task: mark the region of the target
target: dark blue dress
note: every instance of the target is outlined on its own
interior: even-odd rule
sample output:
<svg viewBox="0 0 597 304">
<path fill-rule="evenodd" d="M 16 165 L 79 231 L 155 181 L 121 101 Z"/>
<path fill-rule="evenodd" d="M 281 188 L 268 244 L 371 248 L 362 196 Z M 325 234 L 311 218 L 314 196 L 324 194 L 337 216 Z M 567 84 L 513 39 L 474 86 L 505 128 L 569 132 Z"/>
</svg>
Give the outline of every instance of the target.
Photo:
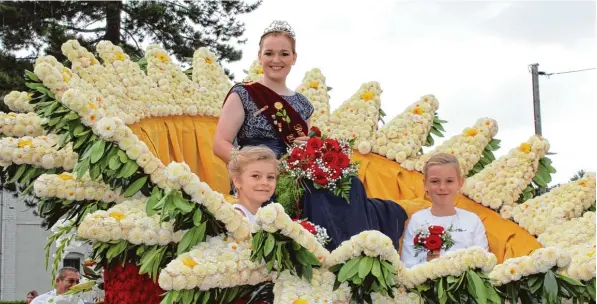
<svg viewBox="0 0 597 304">
<path fill-rule="evenodd" d="M 387 235 L 393 241 L 395 248 L 399 249 L 399 240 L 402 235 L 407 217 L 405 210 L 398 204 L 392 201 L 372 198 L 367 198 L 364 187 L 359 178 L 353 178 L 350 196 L 350 204 L 345 200 L 324 189 L 315 189 L 311 186 L 305 192 L 303 199 L 302 214 L 301 218 L 306 218 L 315 224 L 325 228 L 332 241 L 326 246 L 329 251 L 336 248 L 344 241 L 361 232 L 368 230 L 377 230 Z M 243 87 L 239 86 L 232 89 L 240 96 L 245 114 L 245 119 L 236 139 L 239 146 L 246 146 L 265 145 L 272 149 L 279 158 L 287 152 L 277 135 L 263 114 L 253 115 L 259 110 L 247 92 Z M 291 96 L 282 96 L 300 115 L 305 120 L 309 119 L 315 109 L 303 94 L 297 93 Z"/>
</svg>

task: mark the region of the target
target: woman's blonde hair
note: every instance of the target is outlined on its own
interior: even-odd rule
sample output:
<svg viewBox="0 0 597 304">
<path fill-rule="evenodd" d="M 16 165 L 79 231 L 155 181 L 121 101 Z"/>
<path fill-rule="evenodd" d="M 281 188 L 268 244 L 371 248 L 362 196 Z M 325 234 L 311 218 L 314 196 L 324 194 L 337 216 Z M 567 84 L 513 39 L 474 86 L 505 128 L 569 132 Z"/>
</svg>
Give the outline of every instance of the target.
<svg viewBox="0 0 597 304">
<path fill-rule="evenodd" d="M 282 31 L 272 31 L 261 36 L 259 43 L 259 53 L 261 53 L 263 45 L 263 43 L 266 37 L 271 36 L 284 36 L 290 40 L 292 50 L 291 50 L 295 55 L 296 53 L 296 41 L 288 32 Z"/>
<path fill-rule="evenodd" d="M 423 173 L 426 179 L 429 168 L 433 166 L 440 165 L 451 165 L 457 170 L 457 175 L 460 179 L 462 177 L 461 172 L 461 168 L 458 159 L 453 155 L 446 153 L 436 153 L 426 162 L 423 169 Z"/>
<path fill-rule="evenodd" d="M 275 164 L 276 168 L 276 175 L 278 170 L 279 162 L 277 159 L 276 155 L 270 148 L 263 146 L 247 146 L 239 150 L 235 149 L 232 154 L 231 160 L 228 165 L 228 169 L 230 177 L 238 177 L 244 170 L 248 165 L 254 162 L 259 161 L 270 161 Z"/>
</svg>

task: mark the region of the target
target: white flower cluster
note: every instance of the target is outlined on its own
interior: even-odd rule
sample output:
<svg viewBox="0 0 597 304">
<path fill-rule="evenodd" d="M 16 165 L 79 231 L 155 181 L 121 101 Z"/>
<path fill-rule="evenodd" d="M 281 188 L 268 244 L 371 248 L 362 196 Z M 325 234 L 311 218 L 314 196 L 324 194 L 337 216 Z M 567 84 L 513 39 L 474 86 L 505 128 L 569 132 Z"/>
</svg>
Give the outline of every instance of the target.
<svg viewBox="0 0 597 304">
<path fill-rule="evenodd" d="M 263 75 L 263 68 L 260 64 L 257 58 L 256 60 L 254 60 L 249 69 L 246 76 L 243 81 L 248 82 L 254 82 L 260 80 Z"/>
<path fill-rule="evenodd" d="M 510 206 L 514 205 L 519 196 L 531 181 L 534 177 L 538 169 L 540 159 L 545 156 L 549 149 L 549 144 L 547 140 L 537 135 L 533 135 L 527 142 L 523 143 L 518 147 L 510 150 L 508 154 L 491 163 L 480 172 L 471 177 L 467 178 L 461 192 L 478 203 L 495 210 L 499 210 L 503 205 Z"/>
<path fill-rule="evenodd" d="M 325 269 L 317 268 L 313 270 L 313 276 L 311 282 L 293 275 L 287 270 L 283 271 L 278 278 L 274 278 L 274 304 L 297 303 L 316 303 L 320 304 L 346 303 L 350 297 L 350 290 L 346 281 L 334 292 L 333 287 L 336 277 L 333 273 Z"/>
<path fill-rule="evenodd" d="M 416 102 L 412 104 L 403 112 L 384 125 L 375 135 L 375 141 L 372 148 L 372 152 L 402 164 L 407 160 L 412 160 L 402 166 L 409 170 L 413 170 L 418 152 L 425 142 L 429 132 L 433 124 L 435 113 L 439 107 L 439 101 L 432 95 L 425 95 Z"/>
<path fill-rule="evenodd" d="M 41 136 L 46 134 L 46 130 L 43 129 L 42 124 L 48 119 L 41 118 L 35 112 L 21 113 L 14 113 L 12 112 L 8 113 L 0 112 L 0 134 L 4 134 L 6 136 L 12 137 L 33 136 L 31 137 Z"/>
<path fill-rule="evenodd" d="M 199 85 L 199 91 L 202 95 L 200 106 L 206 109 L 213 109 L 212 116 L 219 116 L 223 101 L 231 87 L 232 86 L 229 79 L 224 70 L 217 61 L 215 54 L 210 51 L 207 48 L 203 47 L 195 51 L 193 58 L 193 81 Z M 200 112 L 205 114 L 205 110 Z"/>
<path fill-rule="evenodd" d="M 168 182 L 170 188 L 177 189 L 182 188 L 184 192 L 191 196 L 191 201 L 204 205 L 209 212 L 213 214 L 216 219 L 224 224 L 227 230 L 232 233 L 236 240 L 241 240 L 250 239 L 251 227 L 247 218 L 234 209 L 233 205 L 227 202 L 222 194 L 211 189 L 207 183 L 201 182 L 198 176 L 190 171 L 190 169 L 186 163 L 171 162 L 167 167 L 164 175 Z"/>
<path fill-rule="evenodd" d="M 576 245 L 565 249 L 571 255 L 571 261 L 568 267 L 559 270 L 561 273 L 577 280 L 584 281 L 588 281 L 596 277 L 596 255 L 595 257 L 596 249 L 595 240 L 594 238 L 588 243 Z"/>
<path fill-rule="evenodd" d="M 326 79 L 319 68 L 314 68 L 306 73 L 300 86 L 295 91 L 302 94 L 310 101 L 314 108 L 313 114 L 310 118 L 310 125 L 319 127 L 322 131 L 326 129 L 331 112 L 330 111 L 328 88 L 325 83 Z"/>
<path fill-rule="evenodd" d="M 255 217 L 256 217 L 253 227 L 253 232 L 263 230 L 270 233 L 274 233 L 278 232 L 294 240 L 299 244 L 315 255 L 322 264 L 325 262 L 329 255 L 329 253 L 317 240 L 313 234 L 312 234 L 297 222 L 292 221 L 281 205 L 277 203 L 273 203 L 259 209 Z"/>
<path fill-rule="evenodd" d="M 47 136 L 32 137 L 28 136 L 18 138 L 8 137 L 0 139 L 0 166 L 7 166 L 12 163 L 18 165 L 25 164 L 32 165 L 46 169 L 58 168 L 62 168 L 68 171 L 72 169 L 77 162 L 78 156 L 72 149 L 72 143 L 68 143 L 65 147 L 59 150 L 57 149 L 58 137 L 54 133 Z"/>
<path fill-rule="evenodd" d="M 397 271 L 399 277 L 403 269 L 403 265 L 395 248 L 390 238 L 381 232 L 374 230 L 368 230 L 360 233 L 341 243 L 341 245 L 332 252 L 330 254 L 326 261 L 327 268 L 335 265 L 342 264 L 355 257 L 363 255 L 389 261 Z"/>
<path fill-rule="evenodd" d="M 327 127 L 321 130 L 324 133 L 333 138 L 347 139 L 356 139 L 353 148 L 357 148 L 362 141 L 370 141 L 373 137 L 376 131 L 379 118 L 380 101 L 380 95 L 382 92 L 381 86 L 376 82 L 369 82 L 361 85 L 360 89 L 348 100 L 343 103 L 340 108 L 334 111 L 331 116 Z"/>
<path fill-rule="evenodd" d="M 403 286 L 398 288 L 393 288 L 394 298 L 376 293 L 371 293 L 372 302 L 378 304 L 417 304 L 424 303 L 420 296 L 412 292 L 408 292 Z"/>
<path fill-rule="evenodd" d="M 112 190 L 110 186 L 100 181 L 92 181 L 87 174 L 79 180 L 74 174 L 64 172 L 58 175 L 54 174 L 43 174 L 36 179 L 34 183 L 34 195 L 42 199 L 46 197 L 64 199 L 72 201 L 100 201 L 108 203 L 115 202 L 120 203 L 126 200 L 120 193 L 120 189 Z"/>
<path fill-rule="evenodd" d="M 61 65 L 59 67 L 56 65 L 57 61 L 53 56 L 46 56 L 37 58 L 34 69 L 34 73 L 51 92 L 55 94 L 56 97 L 59 101 L 62 96 L 70 87 L 69 83 L 70 83 L 73 77 L 71 70 Z M 74 77 L 78 80 L 78 76 Z"/>
<path fill-rule="evenodd" d="M 488 272 L 492 270 L 498 261 L 495 255 L 477 246 L 476 246 L 449 252 L 436 259 L 415 266 L 404 271 L 402 283 L 406 288 L 412 288 L 429 280 L 433 280 L 450 275 L 453 276 L 459 276 L 464 272 L 470 269 L 480 269 L 484 272 Z"/>
<path fill-rule="evenodd" d="M 580 179 L 553 189 L 549 192 L 543 195 L 528 200 L 522 204 L 515 206 L 511 209 L 506 207 L 505 213 L 511 212 L 513 220 L 530 233 L 534 235 L 539 235 L 543 233 L 548 226 L 561 224 L 571 219 L 578 217 L 594 203 L 596 198 L 596 181 L 594 173 L 588 173 Z"/>
<path fill-rule="evenodd" d="M 12 91 L 4 97 L 4 103 L 8 106 L 10 110 L 17 112 L 30 112 L 34 111 L 34 105 L 28 103 L 31 100 L 32 94 L 25 92 L 16 91 Z"/>
<path fill-rule="evenodd" d="M 221 235 L 214 237 L 208 237 L 206 241 L 200 243 L 191 250 L 179 256 L 159 272 L 158 284 L 164 290 L 174 290 L 195 289 L 208 290 L 214 288 L 224 288 L 245 285 L 255 285 L 267 281 L 271 281 L 271 277 L 264 263 L 255 263 L 250 260 L 250 254 L 251 240 L 239 241 L 227 235 Z"/>
<path fill-rule="evenodd" d="M 86 82 L 78 81 L 76 87 L 73 83 L 72 88 L 80 88 L 82 92 L 89 96 L 87 97 L 96 103 L 110 116 L 115 116 L 120 118 L 128 124 L 137 123 L 142 116 L 139 112 L 147 106 L 141 102 L 142 101 L 129 98 L 123 81 L 114 67 L 113 64 L 101 65 L 93 55 L 75 40 L 70 40 L 62 45 L 62 52 L 72 63 L 73 71 L 77 74 L 73 74 L 73 79 L 79 77 Z M 111 58 L 111 60 L 116 61 L 128 60 L 124 53 L 113 51 L 105 45 L 99 49 L 108 54 L 116 53 L 120 56 L 112 55 L 119 58 Z M 99 93 L 108 98 L 100 98 Z"/>
<path fill-rule="evenodd" d="M 461 175 L 466 176 L 467 174 L 483 156 L 484 150 L 491 140 L 497 134 L 498 130 L 497 122 L 493 119 L 487 118 L 479 118 L 473 127 L 465 128 L 461 134 L 454 136 L 437 147 L 434 150 L 423 155 L 415 162 L 414 167 L 415 170 L 422 172 L 425 164 L 435 153 L 447 153 L 455 156 L 459 161 L 461 169 Z M 410 168 L 410 163 L 415 160 L 409 160 L 401 164 L 402 166 Z"/>
<path fill-rule="evenodd" d="M 539 235 L 538 240 L 545 248 L 551 246 L 564 249 L 574 245 L 585 244 L 595 240 L 596 222 L 595 212 L 585 212 L 582 217 L 575 218 L 560 224 L 554 224 L 550 222 L 544 232 Z"/>
<path fill-rule="evenodd" d="M 172 242 L 177 243 L 181 240 L 184 233 L 182 230 L 175 232 L 173 231 L 172 222 L 160 222 L 160 215 L 147 216 L 145 209 L 146 198 L 137 200 L 128 200 L 111 208 L 106 211 L 100 210 L 86 216 L 79 226 L 77 232 L 80 237 L 93 241 L 99 241 L 104 242 L 124 240 L 132 244 L 137 245 L 143 244 L 148 245 L 166 245 Z"/>
<path fill-rule="evenodd" d="M 571 260 L 570 254 L 563 250 L 553 247 L 549 247 L 547 248 L 540 248 L 532 252 L 530 255 L 507 259 L 501 264 L 495 266 L 489 274 L 489 278 L 495 280 L 494 285 L 499 286 L 511 282 L 520 280 L 524 277 L 540 273 L 544 273 L 557 266 L 557 267 L 562 268 L 568 266 Z"/>
</svg>

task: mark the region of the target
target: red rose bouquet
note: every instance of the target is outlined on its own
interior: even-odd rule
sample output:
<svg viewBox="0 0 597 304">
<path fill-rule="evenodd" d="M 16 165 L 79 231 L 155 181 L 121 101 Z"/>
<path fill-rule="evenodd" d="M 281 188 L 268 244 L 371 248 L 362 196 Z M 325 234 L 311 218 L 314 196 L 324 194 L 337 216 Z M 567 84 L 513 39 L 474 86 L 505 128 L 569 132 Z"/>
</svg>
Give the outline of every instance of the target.
<svg viewBox="0 0 597 304">
<path fill-rule="evenodd" d="M 278 180 L 277 195 L 278 201 L 291 216 L 295 216 L 296 204 L 302 196 L 307 186 L 305 181 L 311 181 L 315 189 L 326 189 L 349 202 L 351 178 L 357 176 L 358 164 L 351 161 L 352 150 L 350 141 L 332 139 L 321 135 L 321 131 L 317 127 L 313 127 L 310 131 L 307 143 L 290 147 L 287 155 L 281 159 L 281 173 Z"/>
<path fill-rule="evenodd" d="M 443 249 L 447 250 L 453 246 L 454 242 L 451 235 L 451 232 L 460 231 L 464 231 L 461 229 L 455 229 L 451 226 L 447 231 L 444 227 L 437 225 L 429 225 L 418 230 L 415 236 L 413 241 L 416 254 L 415 256 L 422 252 L 426 253 Z"/>
</svg>

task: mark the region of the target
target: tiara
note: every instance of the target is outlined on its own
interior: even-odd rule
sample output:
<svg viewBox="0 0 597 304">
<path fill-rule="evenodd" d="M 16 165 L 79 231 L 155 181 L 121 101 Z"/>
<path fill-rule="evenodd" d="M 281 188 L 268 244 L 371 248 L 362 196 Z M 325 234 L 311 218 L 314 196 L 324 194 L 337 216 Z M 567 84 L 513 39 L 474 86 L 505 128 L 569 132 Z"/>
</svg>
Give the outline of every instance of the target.
<svg viewBox="0 0 597 304">
<path fill-rule="evenodd" d="M 267 34 L 273 32 L 285 32 L 289 34 L 292 39 L 295 39 L 295 34 L 288 22 L 279 20 L 275 20 L 267 27 L 262 35 L 262 37 Z"/>
</svg>

